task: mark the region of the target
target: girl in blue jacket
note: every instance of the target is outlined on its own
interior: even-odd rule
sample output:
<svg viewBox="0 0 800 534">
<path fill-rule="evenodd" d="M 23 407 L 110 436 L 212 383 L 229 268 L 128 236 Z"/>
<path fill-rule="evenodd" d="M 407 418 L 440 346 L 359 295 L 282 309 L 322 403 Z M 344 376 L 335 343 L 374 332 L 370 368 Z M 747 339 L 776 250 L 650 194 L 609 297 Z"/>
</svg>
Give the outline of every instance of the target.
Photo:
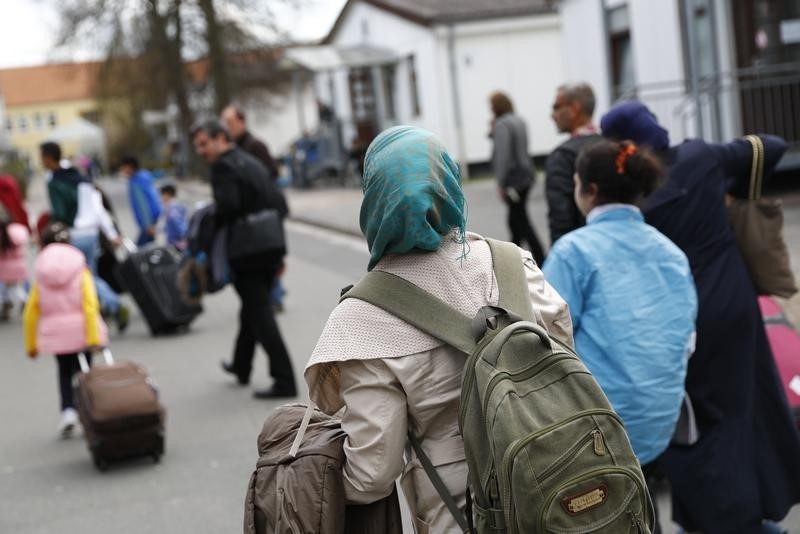
<svg viewBox="0 0 800 534">
<path fill-rule="evenodd" d="M 575 198 L 577 206 L 586 217 L 587 225 L 560 238 L 549 253 L 543 268 L 546 278 L 568 303 L 573 323 L 575 344 L 578 353 L 603 389 L 612 405 L 623 420 L 635 453 L 645 470 L 668 446 L 678 419 L 683 398 L 690 342 L 695 329 L 697 298 L 688 260 L 682 251 L 667 238 L 645 222 L 636 203 L 652 192 L 661 173 L 660 165 L 653 155 L 629 142 L 602 141 L 590 146 L 579 156 L 575 178 Z"/>
</svg>

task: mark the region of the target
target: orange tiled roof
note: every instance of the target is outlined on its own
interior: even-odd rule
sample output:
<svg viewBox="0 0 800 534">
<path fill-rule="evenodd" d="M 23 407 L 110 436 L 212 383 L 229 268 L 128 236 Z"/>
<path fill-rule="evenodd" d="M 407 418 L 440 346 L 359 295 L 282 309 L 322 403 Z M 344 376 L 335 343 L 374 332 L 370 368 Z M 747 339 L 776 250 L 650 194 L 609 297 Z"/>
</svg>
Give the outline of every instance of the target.
<svg viewBox="0 0 800 534">
<path fill-rule="evenodd" d="M 98 72 L 101 64 L 97 62 L 86 62 L 48 65 L 5 69 L 0 69 L 0 90 L 7 106 L 27 105 L 40 103 L 75 100 L 93 98 L 96 90 Z"/>
</svg>

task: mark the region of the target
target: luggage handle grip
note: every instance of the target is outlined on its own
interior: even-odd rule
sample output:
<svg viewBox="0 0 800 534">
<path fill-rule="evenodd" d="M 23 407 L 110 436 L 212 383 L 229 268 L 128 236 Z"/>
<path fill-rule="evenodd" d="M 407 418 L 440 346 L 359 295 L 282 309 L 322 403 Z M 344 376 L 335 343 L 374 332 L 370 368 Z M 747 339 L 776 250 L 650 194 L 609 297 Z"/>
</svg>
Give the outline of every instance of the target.
<svg viewBox="0 0 800 534">
<path fill-rule="evenodd" d="M 81 371 L 81 372 L 86 373 L 90 372 L 90 367 L 88 361 L 84 352 L 80 352 L 78 355 L 78 359 Z M 101 350 L 106 364 L 109 365 L 113 365 L 114 361 L 113 356 L 109 348 L 106 347 Z"/>
</svg>

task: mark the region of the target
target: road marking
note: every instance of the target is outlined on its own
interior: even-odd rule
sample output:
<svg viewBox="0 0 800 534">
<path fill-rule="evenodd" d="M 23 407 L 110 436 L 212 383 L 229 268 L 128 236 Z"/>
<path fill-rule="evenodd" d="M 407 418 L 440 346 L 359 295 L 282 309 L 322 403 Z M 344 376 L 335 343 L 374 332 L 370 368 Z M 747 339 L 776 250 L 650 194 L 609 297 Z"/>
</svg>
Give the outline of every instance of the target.
<svg viewBox="0 0 800 534">
<path fill-rule="evenodd" d="M 369 251 L 365 240 L 348 234 L 297 221 L 288 220 L 284 223 L 290 231 L 302 234 L 322 240 L 330 244 L 344 247 L 367 255 Z"/>
</svg>

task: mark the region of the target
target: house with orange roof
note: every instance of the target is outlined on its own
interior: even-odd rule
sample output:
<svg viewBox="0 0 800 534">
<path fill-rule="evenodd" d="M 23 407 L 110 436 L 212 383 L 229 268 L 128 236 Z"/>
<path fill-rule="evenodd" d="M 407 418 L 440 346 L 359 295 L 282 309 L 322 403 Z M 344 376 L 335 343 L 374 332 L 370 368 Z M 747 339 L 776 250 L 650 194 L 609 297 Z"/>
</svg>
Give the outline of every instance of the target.
<svg viewBox="0 0 800 534">
<path fill-rule="evenodd" d="M 65 156 L 77 155 L 78 151 L 102 151 L 102 129 L 96 125 L 99 119 L 95 98 L 97 87 L 97 76 L 100 66 L 99 62 L 85 62 L 47 65 L 4 69 L 0 69 L 0 95 L 4 102 L 3 130 L 5 138 L 34 169 L 39 167 L 38 144 L 56 137 L 61 142 Z"/>
</svg>

